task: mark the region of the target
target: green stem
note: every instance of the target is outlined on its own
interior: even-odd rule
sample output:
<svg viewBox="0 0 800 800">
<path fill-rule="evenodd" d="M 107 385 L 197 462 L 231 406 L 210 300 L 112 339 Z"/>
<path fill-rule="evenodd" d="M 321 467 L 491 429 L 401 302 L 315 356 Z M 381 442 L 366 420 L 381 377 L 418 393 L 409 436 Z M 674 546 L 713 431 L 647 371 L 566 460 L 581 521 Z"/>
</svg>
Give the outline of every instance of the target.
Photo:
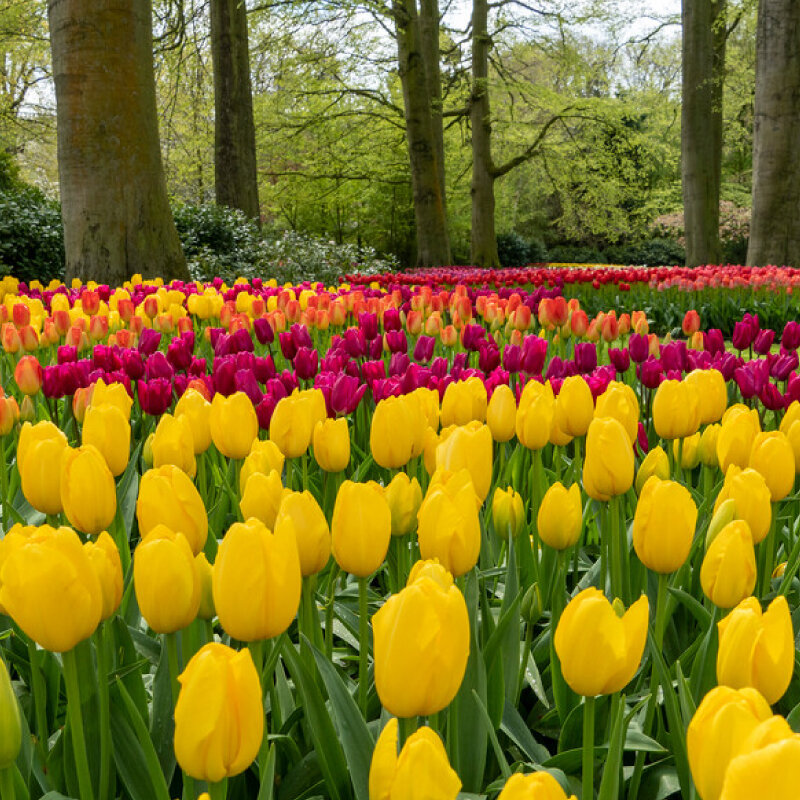
<svg viewBox="0 0 800 800">
<path fill-rule="evenodd" d="M 659 574 L 655 623 L 655 639 L 658 650 L 662 650 L 665 631 L 666 617 L 666 606 L 668 582 L 668 575 L 664 574 Z"/>
<path fill-rule="evenodd" d="M 193 778 L 184 772 L 183 773 L 183 785 L 182 800 L 195 800 L 196 796 L 195 783 Z"/>
<path fill-rule="evenodd" d="M 367 712 L 368 686 L 368 670 L 369 628 L 367 594 L 367 578 L 358 577 L 359 610 L 359 655 L 358 688 L 359 708 L 366 719 Z"/>
<path fill-rule="evenodd" d="M 209 784 L 208 789 L 211 800 L 224 800 L 227 796 L 227 781 L 223 779 L 222 781 Z"/>
<path fill-rule="evenodd" d="M 31 670 L 33 694 L 38 742 L 45 764 L 48 750 L 48 735 L 46 705 L 47 698 L 43 675 L 40 667 L 37 649 L 33 640 L 28 640 L 28 652 Z"/>
<path fill-rule="evenodd" d="M 592 800 L 594 796 L 593 778 L 594 764 L 594 731 L 595 697 L 584 697 L 582 757 L 582 800 Z"/>
<path fill-rule="evenodd" d="M 94 800 L 94 793 L 91 780 L 84 736 L 78 668 L 74 649 L 62 654 L 67 695 L 67 711 L 71 732 L 75 763 L 78 778 L 81 800 Z"/>
<path fill-rule="evenodd" d="M 14 764 L 0 770 L 0 796 L 5 800 L 15 800 L 14 775 L 13 776 Z"/>
<path fill-rule="evenodd" d="M 678 454 L 676 464 L 676 479 L 678 483 L 683 483 L 683 472 L 682 461 L 684 442 L 683 438 L 678 438 Z"/>
<path fill-rule="evenodd" d="M 771 504 L 771 520 L 768 535 L 762 545 L 763 555 L 763 565 L 761 579 L 761 596 L 765 597 L 768 593 L 771 586 L 772 574 L 774 569 L 776 529 L 777 505 L 774 503 Z"/>
<path fill-rule="evenodd" d="M 176 705 L 180 689 L 178 678 L 180 672 L 178 656 L 177 641 L 177 633 L 169 633 L 164 635 L 164 642 L 166 647 L 167 653 L 172 692 L 173 708 Z"/>
<path fill-rule="evenodd" d="M 95 641 L 97 656 L 100 733 L 100 772 L 98 797 L 103 798 L 109 796 L 111 749 L 111 737 L 109 699 L 107 625 L 102 621 L 95 635 Z"/>
<path fill-rule="evenodd" d="M 408 739 L 418 728 L 418 716 L 407 718 L 398 718 L 399 732 L 399 746 L 401 750 Z"/>
<path fill-rule="evenodd" d="M 339 570 L 338 565 L 333 565 L 329 580 L 328 597 L 325 610 L 325 649 L 326 655 L 329 660 L 332 658 L 333 646 L 333 635 L 334 605 L 336 586 Z"/>
</svg>

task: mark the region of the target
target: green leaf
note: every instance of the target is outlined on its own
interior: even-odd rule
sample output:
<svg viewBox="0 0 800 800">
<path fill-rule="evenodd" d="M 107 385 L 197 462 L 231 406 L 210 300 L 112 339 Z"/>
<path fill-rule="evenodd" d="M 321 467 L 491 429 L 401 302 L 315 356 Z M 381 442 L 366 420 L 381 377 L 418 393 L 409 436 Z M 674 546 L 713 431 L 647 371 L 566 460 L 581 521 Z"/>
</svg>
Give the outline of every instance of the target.
<svg viewBox="0 0 800 800">
<path fill-rule="evenodd" d="M 303 640 L 311 647 L 319 672 L 324 682 L 333 711 L 333 717 L 346 758 L 357 800 L 369 800 L 369 772 L 374 742 L 357 705 L 339 673 L 331 661 L 310 644 L 304 635 Z"/>
<path fill-rule="evenodd" d="M 503 717 L 500 729 L 510 738 L 530 761 L 537 764 L 541 763 L 549 758 L 549 753 L 545 747 L 536 742 L 529 728 L 515 707 L 506 700 Z"/>
<path fill-rule="evenodd" d="M 609 745 L 609 752 L 603 768 L 603 775 L 597 800 L 617 800 L 619 794 L 623 747 L 622 746 L 626 728 L 624 695 L 617 695 L 612 700 L 611 731 Z"/>
</svg>

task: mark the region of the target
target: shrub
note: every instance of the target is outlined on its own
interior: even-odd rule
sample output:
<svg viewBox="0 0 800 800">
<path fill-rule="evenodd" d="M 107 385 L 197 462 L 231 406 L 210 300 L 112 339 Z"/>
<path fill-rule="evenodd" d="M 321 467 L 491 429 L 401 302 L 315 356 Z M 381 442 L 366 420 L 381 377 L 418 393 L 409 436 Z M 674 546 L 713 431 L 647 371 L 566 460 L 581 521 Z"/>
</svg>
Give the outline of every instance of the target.
<svg viewBox="0 0 800 800">
<path fill-rule="evenodd" d="M 529 245 L 520 235 L 512 231 L 497 235 L 496 240 L 499 260 L 502 267 L 515 267 L 524 265 L 529 263 Z"/>
<path fill-rule="evenodd" d="M 609 263 L 649 266 L 667 266 L 682 265 L 685 260 L 685 252 L 683 247 L 677 240 L 663 237 L 658 237 L 647 240 L 625 245 L 618 245 L 607 248 L 605 253 Z"/>
<path fill-rule="evenodd" d="M 552 263 L 579 264 L 600 264 L 607 263 L 607 259 L 599 249 L 587 246 L 567 244 L 559 244 L 548 248 L 548 261 Z"/>
</svg>

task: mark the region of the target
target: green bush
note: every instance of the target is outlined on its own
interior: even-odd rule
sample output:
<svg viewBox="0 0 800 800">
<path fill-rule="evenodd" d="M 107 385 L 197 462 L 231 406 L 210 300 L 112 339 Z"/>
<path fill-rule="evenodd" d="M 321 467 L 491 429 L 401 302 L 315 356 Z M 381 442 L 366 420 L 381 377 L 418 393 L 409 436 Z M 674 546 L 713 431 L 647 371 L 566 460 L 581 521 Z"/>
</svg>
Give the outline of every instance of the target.
<svg viewBox="0 0 800 800">
<path fill-rule="evenodd" d="M 64 271 L 64 247 L 62 222 L 58 203 L 49 200 L 38 190 L 31 187 L 17 189 L 13 188 L 5 191 L 0 190 L 0 261 L 4 266 L 3 272 L 11 274 L 26 282 L 37 279 L 46 284 L 54 278 L 63 279 Z"/>
<path fill-rule="evenodd" d="M 624 245 L 617 245 L 606 248 L 605 253 L 608 262 L 617 264 L 649 266 L 668 266 L 683 265 L 685 261 L 685 249 L 673 238 L 657 237 L 651 239 Z"/>
<path fill-rule="evenodd" d="M 514 267 L 526 265 L 529 261 L 529 245 L 520 235 L 513 231 L 499 234 L 496 238 L 498 255 L 501 267 Z"/>
<path fill-rule="evenodd" d="M 587 246 L 566 244 L 559 244 L 548 248 L 548 262 L 555 263 L 582 264 L 601 264 L 608 263 L 608 259 L 599 249 Z"/>
</svg>

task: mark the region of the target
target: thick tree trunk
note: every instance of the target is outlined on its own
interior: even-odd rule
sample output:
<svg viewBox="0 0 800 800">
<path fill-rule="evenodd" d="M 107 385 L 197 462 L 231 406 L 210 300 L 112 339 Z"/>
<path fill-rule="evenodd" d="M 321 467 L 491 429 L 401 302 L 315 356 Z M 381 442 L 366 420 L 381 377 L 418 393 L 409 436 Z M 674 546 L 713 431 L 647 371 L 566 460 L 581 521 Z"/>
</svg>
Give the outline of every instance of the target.
<svg viewBox="0 0 800 800">
<path fill-rule="evenodd" d="M 719 212 L 722 146 L 722 106 L 726 32 L 725 27 L 725 0 L 682 0 L 682 134 L 681 138 L 682 172 L 687 266 L 719 263 L 721 256 L 719 236 Z"/>
<path fill-rule="evenodd" d="M 188 278 L 188 273 L 168 202 L 160 152 L 153 73 L 151 3 L 147 0 L 49 0 L 48 9 L 57 109 L 58 157 L 61 199 L 65 241 L 67 281 L 75 277 L 117 285 L 139 272 L 145 277 Z"/>
<path fill-rule="evenodd" d="M 215 104 L 215 176 L 216 198 L 218 204 L 240 209 L 250 218 L 260 219 L 258 195 L 255 136 L 249 56 L 246 7 L 244 0 L 210 0 L 210 22 Z"/>
<path fill-rule="evenodd" d="M 783 265 L 800 266 L 800 6 L 797 0 L 760 0 L 758 12 L 753 171 L 753 206 L 747 262 L 752 265 Z"/>
<path fill-rule="evenodd" d="M 394 0 L 393 11 L 395 20 L 398 51 L 398 64 L 404 99 L 406 131 L 409 153 L 416 228 L 418 266 L 437 266 L 450 264 L 450 250 L 445 211 L 445 198 L 440 179 L 442 171 L 438 162 L 431 112 L 431 99 L 429 94 L 416 5 L 416 0 Z"/>
<path fill-rule="evenodd" d="M 476 266 L 495 267 L 499 265 L 495 229 L 494 169 L 491 152 L 491 123 L 488 84 L 488 59 L 491 42 L 488 33 L 488 0 L 473 0 L 472 27 L 472 91 L 470 101 L 470 111 L 472 142 L 471 225 L 471 263 Z"/>
</svg>

